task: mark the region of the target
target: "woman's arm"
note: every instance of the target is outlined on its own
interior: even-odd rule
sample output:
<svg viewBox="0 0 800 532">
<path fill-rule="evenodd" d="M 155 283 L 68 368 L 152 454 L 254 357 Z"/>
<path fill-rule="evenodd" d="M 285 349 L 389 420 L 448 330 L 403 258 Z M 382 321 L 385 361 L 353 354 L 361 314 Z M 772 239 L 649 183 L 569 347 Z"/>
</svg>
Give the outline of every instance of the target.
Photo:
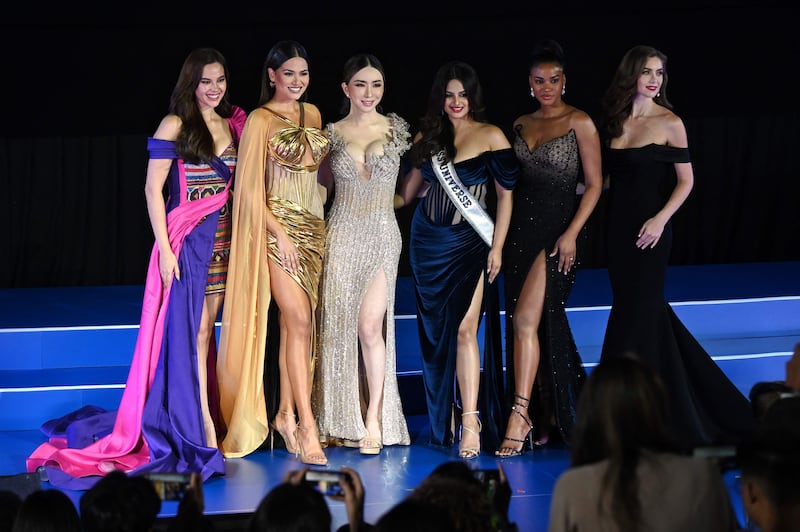
<svg viewBox="0 0 800 532">
<path fill-rule="evenodd" d="M 173 159 L 148 159 L 145 188 L 145 196 L 149 218 L 159 252 L 159 269 L 162 282 L 165 287 L 171 283 L 173 276 L 180 280 L 180 272 L 177 261 L 169 241 L 166 218 L 166 210 L 163 190 Z M 152 138 L 174 141 L 178 136 L 182 124 L 181 119 L 174 115 L 167 115 L 162 120 Z"/>
<path fill-rule="evenodd" d="M 690 162 L 676 163 L 674 165 L 677 178 L 676 185 L 667 201 L 655 216 L 645 221 L 639 232 L 636 244 L 640 249 L 653 248 L 658 242 L 666 224 L 687 199 L 693 187 L 693 169 Z M 679 117 L 672 115 L 665 127 L 667 128 L 667 145 L 678 147 L 688 147 L 688 139 L 684 125 Z"/>
<path fill-rule="evenodd" d="M 584 175 L 584 187 L 578 207 L 574 216 L 564 233 L 558 239 L 550 256 L 559 255 L 558 271 L 568 273 L 576 261 L 577 245 L 577 238 L 581 230 L 585 225 L 599 200 L 603 186 L 601 170 L 601 154 L 599 136 L 594 124 L 587 114 L 581 113 L 573 124 L 578 144 L 578 148 Z"/>
</svg>

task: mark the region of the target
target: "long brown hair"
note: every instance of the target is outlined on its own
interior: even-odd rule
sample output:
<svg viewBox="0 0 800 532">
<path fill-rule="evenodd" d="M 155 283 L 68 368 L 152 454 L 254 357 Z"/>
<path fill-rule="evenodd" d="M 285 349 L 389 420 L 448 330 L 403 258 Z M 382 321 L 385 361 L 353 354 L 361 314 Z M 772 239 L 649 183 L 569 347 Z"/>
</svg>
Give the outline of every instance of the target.
<svg viewBox="0 0 800 532">
<path fill-rule="evenodd" d="M 601 100 L 601 111 L 600 128 L 605 144 L 610 143 L 611 139 L 618 137 L 622 134 L 623 124 L 632 111 L 632 103 L 637 91 L 638 82 L 647 59 L 655 56 L 661 60 L 664 71 L 662 84 L 659 93 L 653 98 L 656 103 L 672 110 L 672 106 L 667 97 L 668 75 L 666 54 L 651 46 L 643 45 L 637 45 L 628 50 L 622 58 L 608 87 Z"/>
<path fill-rule="evenodd" d="M 199 48 L 190 52 L 184 62 L 171 96 L 169 112 L 179 117 L 182 121 L 182 125 L 175 143 L 178 154 L 185 160 L 192 163 L 212 160 L 215 155 L 215 147 L 213 137 L 206 124 L 197 105 L 195 92 L 202 78 L 204 66 L 214 63 L 221 63 L 226 80 L 230 80 L 226 60 L 220 52 L 212 48 Z M 216 113 L 224 118 L 232 117 L 233 109 L 229 99 L 229 92 L 227 88 L 222 98 L 216 109 Z"/>
</svg>

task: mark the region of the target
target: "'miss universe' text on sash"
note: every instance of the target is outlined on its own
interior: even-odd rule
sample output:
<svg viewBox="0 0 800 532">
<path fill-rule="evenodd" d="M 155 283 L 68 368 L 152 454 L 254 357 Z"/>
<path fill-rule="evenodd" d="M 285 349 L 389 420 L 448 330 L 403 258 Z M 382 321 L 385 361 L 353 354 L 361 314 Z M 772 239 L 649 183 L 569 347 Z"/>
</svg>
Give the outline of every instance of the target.
<svg viewBox="0 0 800 532">
<path fill-rule="evenodd" d="M 462 215 L 488 245 L 492 244 L 494 229 L 494 223 L 490 216 L 486 213 L 474 197 L 459 179 L 454 166 L 447 156 L 445 150 L 440 150 L 434 157 L 432 167 L 443 188 Z"/>
</svg>

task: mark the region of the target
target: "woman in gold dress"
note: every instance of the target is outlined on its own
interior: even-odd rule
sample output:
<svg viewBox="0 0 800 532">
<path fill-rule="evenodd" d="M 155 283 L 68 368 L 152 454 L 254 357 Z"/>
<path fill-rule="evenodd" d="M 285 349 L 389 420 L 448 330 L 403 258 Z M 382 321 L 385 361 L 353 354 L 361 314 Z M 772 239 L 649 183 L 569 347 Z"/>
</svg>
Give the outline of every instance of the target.
<svg viewBox="0 0 800 532">
<path fill-rule="evenodd" d="M 324 202 L 317 183 L 317 170 L 328 151 L 328 139 L 320 130 L 322 122 L 319 108 L 304 101 L 309 80 L 308 57 L 305 47 L 294 41 L 281 41 L 270 49 L 264 64 L 259 107 L 250 113 L 242 135 L 233 210 L 233 222 L 227 298 L 224 306 L 217 371 L 220 391 L 220 404 L 227 431 L 220 445 L 225 457 L 245 456 L 263 444 L 269 434 L 263 379 L 270 302 L 274 299 L 277 307 L 280 332 L 278 363 L 280 379 L 278 404 L 271 427 L 283 437 L 288 451 L 297 454 L 304 463 L 323 466 L 328 461 L 321 447 L 310 400 L 313 370 L 315 325 L 314 316 L 324 248 Z"/>
</svg>

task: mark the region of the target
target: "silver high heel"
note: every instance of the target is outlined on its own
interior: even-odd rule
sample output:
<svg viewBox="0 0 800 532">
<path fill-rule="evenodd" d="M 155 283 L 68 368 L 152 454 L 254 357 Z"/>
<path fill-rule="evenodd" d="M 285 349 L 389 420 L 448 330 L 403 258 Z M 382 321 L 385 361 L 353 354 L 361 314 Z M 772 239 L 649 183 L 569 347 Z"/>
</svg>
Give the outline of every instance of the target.
<svg viewBox="0 0 800 532">
<path fill-rule="evenodd" d="M 461 433 L 459 439 L 463 441 L 463 431 L 465 430 L 474 434 L 478 437 L 478 447 L 460 447 L 459 452 L 459 456 L 460 458 L 469 460 L 477 458 L 480 454 L 480 433 L 482 429 L 482 425 L 480 420 L 478 417 L 479 411 L 468 411 L 461 414 L 462 419 L 461 428 Z M 476 430 L 464 425 L 463 417 L 468 415 L 475 415 L 477 420 L 478 430 Z"/>
</svg>

